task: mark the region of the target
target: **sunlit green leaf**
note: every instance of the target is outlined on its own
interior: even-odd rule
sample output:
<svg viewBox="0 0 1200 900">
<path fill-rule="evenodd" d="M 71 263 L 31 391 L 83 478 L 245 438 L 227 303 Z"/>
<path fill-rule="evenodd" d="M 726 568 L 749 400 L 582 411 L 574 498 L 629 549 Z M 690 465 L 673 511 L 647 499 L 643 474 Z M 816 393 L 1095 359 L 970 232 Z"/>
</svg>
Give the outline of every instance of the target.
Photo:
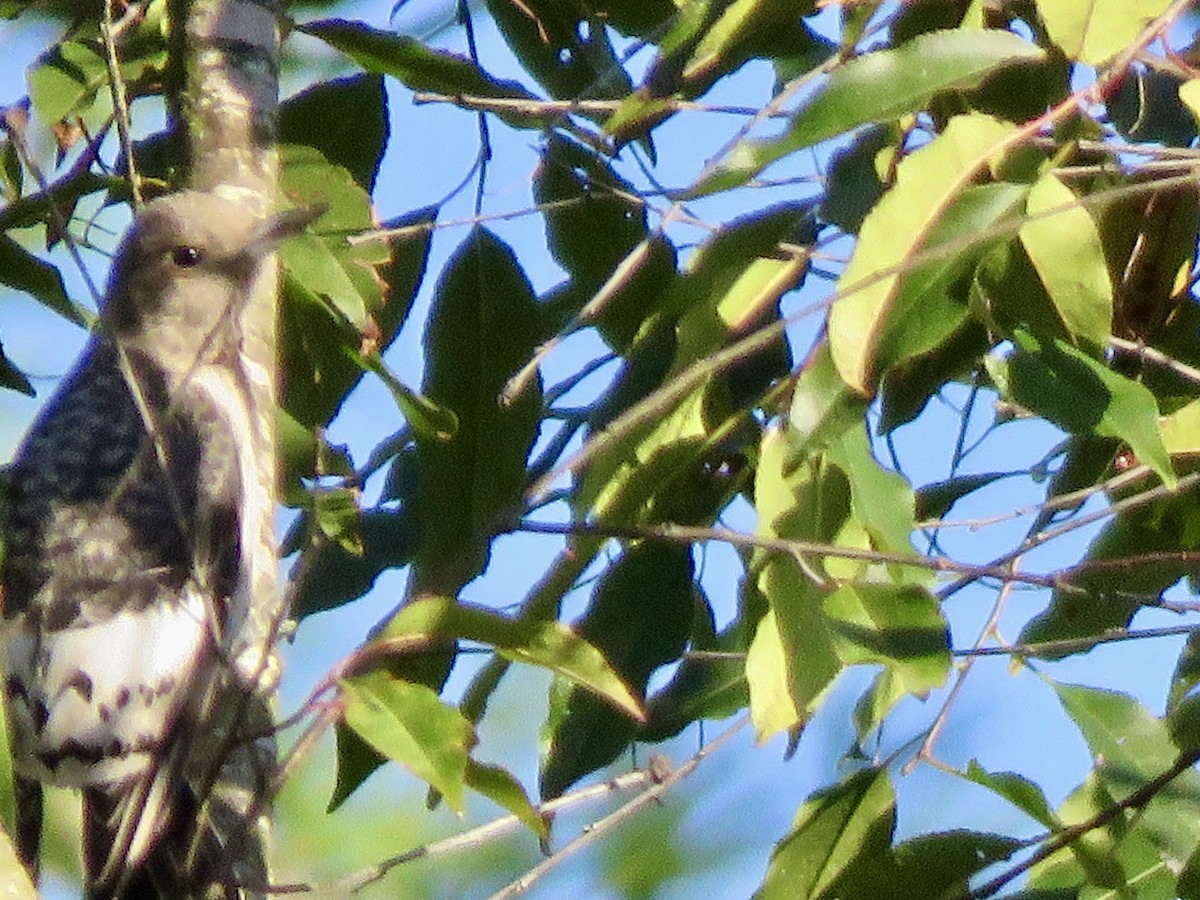
<svg viewBox="0 0 1200 900">
<path fill-rule="evenodd" d="M 475 743 L 474 729 L 457 711 L 443 704 L 432 690 L 423 685 L 409 683 L 395 678 L 385 671 L 380 670 L 343 679 L 339 682 L 345 695 L 345 722 L 379 753 L 405 766 L 443 795 L 454 810 L 460 811 L 469 750 Z"/>
<path fill-rule="evenodd" d="M 1044 59 L 1044 51 L 1004 30 L 945 30 L 920 36 L 896 48 L 867 53 L 836 69 L 816 95 L 798 111 L 789 130 L 783 137 L 740 144 L 714 174 L 699 185 L 698 192 L 707 193 L 740 185 L 772 162 L 788 154 L 842 134 L 862 124 L 887 121 L 920 109 L 938 91 L 975 86 L 1000 66 Z"/>
<path fill-rule="evenodd" d="M 1156 398 L 1146 387 L 1124 376 L 1061 340 L 1041 341 L 1026 333 L 1019 332 L 1016 339 L 1020 349 L 1004 361 L 994 361 L 990 369 L 1004 397 L 1047 419 L 1070 433 L 1088 433 L 1117 438 L 1129 444 L 1139 460 L 1147 465 L 1168 485 L 1174 485 L 1176 479 L 1159 431 L 1159 411 Z"/>
<path fill-rule="evenodd" d="M 547 821 L 537 813 L 521 785 L 509 771 L 501 767 L 483 764 L 469 759 L 465 775 L 465 782 L 469 788 L 487 797 L 514 815 L 541 839 L 546 839 L 549 835 L 549 827 Z"/>
<path fill-rule="evenodd" d="M 796 899 L 839 896 L 837 886 L 842 879 L 861 877 L 861 869 L 874 869 L 887 854 L 895 824 L 895 801 L 889 777 L 884 769 L 868 769 L 853 774 L 838 784 L 817 792 L 799 810 L 790 833 L 775 846 L 764 882 L 755 895 L 756 900 Z"/>
<path fill-rule="evenodd" d="M 627 684 L 618 673 L 624 671 L 617 661 L 607 659 L 585 636 L 559 623 L 515 620 L 488 609 L 439 597 L 426 597 L 405 605 L 374 638 L 376 648 L 386 649 L 390 642 L 402 643 L 411 638 L 428 638 L 431 643 L 462 639 L 493 647 L 508 659 L 545 668 L 596 694 L 633 719 L 642 719 L 641 703 L 631 694 Z"/>
<path fill-rule="evenodd" d="M 1097 347 L 1105 345 L 1112 329 L 1113 290 L 1098 229 L 1090 214 L 1080 205 L 1074 193 L 1052 174 L 1038 180 L 1031 188 L 1027 203 L 1027 212 L 1031 218 L 1021 226 L 1019 236 L 1029 257 L 1069 334 Z"/>
<path fill-rule="evenodd" d="M 1169 7 L 1169 0 L 1130 0 L 1118 3 L 1106 3 L 1101 0 L 1038 0 L 1037 7 L 1051 38 L 1068 57 L 1095 66 L 1103 63 L 1128 46 L 1151 21 Z"/>
<path fill-rule="evenodd" d="M 981 251 L 985 245 L 979 242 L 979 231 L 1004 216 L 1023 195 L 1021 186 L 999 184 L 967 189 L 1012 132 L 1012 126 L 978 115 L 955 118 L 938 138 L 904 160 L 898 167 L 896 182 L 864 220 L 851 261 L 839 280 L 839 295 L 830 313 L 830 342 L 835 363 L 848 386 L 869 395 L 879 372 L 887 365 L 927 350 L 952 333 L 966 313 L 965 294 L 959 301 L 950 296 L 937 312 L 917 302 L 924 294 L 913 290 L 904 304 L 899 299 L 907 275 L 917 267 L 919 254 L 937 245 L 944 248 L 929 273 L 938 281 L 953 273 L 964 251 Z M 935 330 L 928 337 L 921 334 L 929 327 Z M 946 220 L 952 208 L 957 219 Z"/>
</svg>

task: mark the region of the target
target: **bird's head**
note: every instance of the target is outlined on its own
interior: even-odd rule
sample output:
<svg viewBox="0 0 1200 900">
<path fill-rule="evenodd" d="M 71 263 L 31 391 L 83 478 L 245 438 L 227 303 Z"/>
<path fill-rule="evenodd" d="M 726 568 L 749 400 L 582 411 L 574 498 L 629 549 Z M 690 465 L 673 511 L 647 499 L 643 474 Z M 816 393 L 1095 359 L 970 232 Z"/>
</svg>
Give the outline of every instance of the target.
<svg viewBox="0 0 1200 900">
<path fill-rule="evenodd" d="M 290 210 L 266 217 L 223 196 L 210 192 L 182 191 L 152 201 L 136 216 L 115 257 L 100 319 L 107 334 L 124 345 L 172 365 L 194 363 L 198 354 L 217 355 L 227 351 L 230 341 L 236 341 L 239 316 L 264 270 L 263 264 L 282 240 L 302 230 L 319 215 L 319 210 Z"/>
</svg>

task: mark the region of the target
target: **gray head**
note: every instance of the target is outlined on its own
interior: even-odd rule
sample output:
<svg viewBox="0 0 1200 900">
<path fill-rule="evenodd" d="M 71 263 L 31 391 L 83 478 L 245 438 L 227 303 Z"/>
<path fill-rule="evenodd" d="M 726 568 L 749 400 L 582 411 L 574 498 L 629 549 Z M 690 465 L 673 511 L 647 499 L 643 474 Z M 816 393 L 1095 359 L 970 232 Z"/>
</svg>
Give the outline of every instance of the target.
<svg viewBox="0 0 1200 900">
<path fill-rule="evenodd" d="M 239 312 L 262 271 L 262 263 L 284 238 L 300 232 L 315 216 L 312 210 L 292 210 L 265 218 L 248 208 L 214 193 L 183 191 L 152 201 L 138 214 L 118 250 L 112 268 L 101 318 L 106 332 L 126 346 L 159 359 L 165 366 L 194 364 L 202 346 L 221 353 L 222 331 L 232 336 Z"/>
</svg>

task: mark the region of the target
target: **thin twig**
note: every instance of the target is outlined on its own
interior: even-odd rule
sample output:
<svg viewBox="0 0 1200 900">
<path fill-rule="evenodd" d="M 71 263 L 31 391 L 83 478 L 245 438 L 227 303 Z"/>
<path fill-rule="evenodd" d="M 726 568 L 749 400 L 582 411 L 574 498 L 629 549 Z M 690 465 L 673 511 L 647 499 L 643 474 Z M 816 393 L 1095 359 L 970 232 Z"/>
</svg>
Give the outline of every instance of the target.
<svg viewBox="0 0 1200 900">
<path fill-rule="evenodd" d="M 452 95 L 428 92 L 418 92 L 413 95 L 413 104 L 427 104 L 446 103 L 474 111 L 514 113 L 531 117 L 544 116 L 552 118 L 565 115 L 580 114 L 610 114 L 616 111 L 625 100 L 619 99 L 542 100 L 531 98 L 514 98 L 490 97 L 460 94 Z M 716 104 L 672 98 L 661 100 L 664 110 L 705 112 L 741 116 L 758 116 L 762 108 L 756 107 Z M 789 117 L 791 113 L 781 110 L 770 112 L 770 117 Z"/>
<path fill-rule="evenodd" d="M 611 814 L 591 824 L 578 837 L 508 886 L 492 895 L 488 900 L 507 900 L 525 892 L 541 878 L 564 861 L 617 826 L 622 824 L 633 815 L 660 799 L 673 786 L 693 772 L 705 758 L 728 741 L 750 721 L 748 717 L 743 716 L 711 742 L 700 749 L 688 762 L 664 777 L 653 786 Z"/>
<path fill-rule="evenodd" d="M 113 0 L 103 0 L 103 20 L 100 28 L 105 48 L 105 55 L 116 124 L 120 141 L 125 158 L 129 183 L 135 210 L 139 210 L 144 202 L 141 179 L 134 157 L 127 89 L 120 68 L 116 44 L 117 27 L 113 18 Z M 140 8 L 132 5 L 126 14 L 127 21 L 133 21 L 129 18 L 137 9 L 140 16 Z"/>
<path fill-rule="evenodd" d="M 1108 340 L 1109 345 L 1118 351 L 1144 360 L 1167 369 L 1196 384 L 1200 384 L 1200 370 L 1188 365 L 1165 354 L 1158 350 L 1140 343 L 1131 341 L 1114 336 L 1110 336 Z"/>
<path fill-rule="evenodd" d="M 916 755 L 902 767 L 903 774 L 910 774 L 921 761 L 935 762 L 933 749 L 948 719 L 950 711 L 960 695 L 977 657 L 970 654 L 959 666 L 955 677 L 955 681 L 929 729 Z M 997 597 L 987 621 L 981 629 L 974 646 L 975 651 L 980 649 L 987 640 L 996 636 L 1001 615 L 1014 586 L 1014 580 L 1007 580 L 1004 584 Z M 1019 558 L 1010 563 L 1011 574 L 1015 576 L 1019 568 L 1020 562 Z"/>
<path fill-rule="evenodd" d="M 1181 754 L 1170 768 L 1126 797 L 1110 805 L 1082 823 L 1066 827 L 1049 838 L 1038 851 L 1030 857 L 977 888 L 960 893 L 955 900 L 980 900 L 991 896 L 1039 863 L 1078 840 L 1089 832 L 1105 827 L 1112 822 L 1123 812 L 1144 807 L 1150 802 L 1176 778 L 1189 770 L 1200 758 L 1200 750 L 1191 750 Z"/>
<path fill-rule="evenodd" d="M 467 848 L 478 847 L 522 828 L 525 824 L 518 816 L 509 814 L 462 833 L 412 849 L 345 878 L 337 884 L 339 889 L 357 893 L 380 880 L 397 867 L 419 859 L 448 854 Z M 536 815 L 546 820 L 568 809 L 604 799 L 615 794 L 648 789 L 663 779 L 663 763 L 656 756 L 649 767 L 626 773 L 546 802 L 535 808 Z"/>
</svg>

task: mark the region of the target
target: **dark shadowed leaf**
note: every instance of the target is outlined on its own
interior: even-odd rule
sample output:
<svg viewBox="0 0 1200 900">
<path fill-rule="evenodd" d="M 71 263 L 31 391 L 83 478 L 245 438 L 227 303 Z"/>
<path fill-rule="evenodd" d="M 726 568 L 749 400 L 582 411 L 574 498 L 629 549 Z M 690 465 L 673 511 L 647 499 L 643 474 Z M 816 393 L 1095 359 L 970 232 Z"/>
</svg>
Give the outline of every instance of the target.
<svg viewBox="0 0 1200 900">
<path fill-rule="evenodd" d="M 1167 497 L 1155 504 L 1122 513 L 1107 524 L 1088 548 L 1084 561 L 1148 557 L 1148 564 L 1114 567 L 1099 566 L 1082 572 L 1071 580 L 1072 587 L 1054 590 L 1050 607 L 1030 621 L 1021 634 L 1021 643 L 1081 638 L 1101 635 L 1112 629 L 1126 627 L 1143 604 L 1194 571 L 1194 567 L 1183 561 L 1155 558 L 1156 553 L 1167 555 L 1180 551 L 1200 549 L 1200 509 L 1191 497 Z M 1086 651 L 1084 643 L 1075 652 Z"/>
<path fill-rule="evenodd" d="M 327 160 L 350 171 L 356 182 L 369 192 L 374 190 L 378 169 L 387 145 L 389 130 L 387 100 L 382 77 L 363 74 L 321 83 L 290 98 L 280 108 L 281 142 L 307 145 L 320 150 Z"/>
<path fill-rule="evenodd" d="M 598 585 L 587 613 L 577 627 L 581 636 L 599 649 L 635 693 L 642 694 L 653 670 L 678 658 L 688 637 L 694 605 L 691 556 L 687 548 L 663 545 L 641 544 L 627 550 L 620 560 L 610 566 Z M 636 723 L 588 693 L 575 689 L 561 696 L 547 728 L 551 747 L 541 769 L 541 792 L 544 799 L 558 796 L 581 777 L 611 762 L 627 747 L 636 730 Z"/>
<path fill-rule="evenodd" d="M 488 231 L 478 228 L 456 251 L 439 282 L 425 337 L 429 361 L 422 393 L 458 416 L 458 430 L 450 440 L 419 439 L 419 490 L 417 504 L 422 534 L 410 591 L 451 595 L 486 568 L 492 536 L 501 526 L 501 518 L 518 507 L 525 484 L 525 462 L 537 434 L 542 411 L 540 380 L 534 380 L 509 406 L 501 406 L 500 395 L 508 379 L 528 360 L 540 337 L 541 318 L 532 290 L 511 249 Z"/>
<path fill-rule="evenodd" d="M 633 89 L 628 74 L 618 61 L 605 28 L 596 26 L 581 7 L 555 0 L 526 0 L 520 5 L 502 0 L 487 0 L 486 6 L 512 50 L 526 70 L 554 97 L 571 100 L 622 96 Z"/>
<path fill-rule="evenodd" d="M 362 23 L 338 19 L 326 19 L 297 26 L 298 30 L 324 41 L 347 55 L 367 71 L 393 76 L 414 91 L 428 91 L 451 95 L 467 95 L 492 98 L 537 100 L 535 96 L 515 81 L 494 79 L 467 58 L 443 51 L 432 50 L 414 38 L 372 28 Z M 541 116 L 524 114 L 516 111 L 503 111 L 497 114 L 515 127 L 541 127 L 543 120 Z"/>
<path fill-rule="evenodd" d="M 335 543 L 323 543 L 304 564 L 303 576 L 296 587 L 291 614 L 298 619 L 325 610 L 340 606 L 366 593 L 383 570 L 409 564 L 419 538 L 410 516 L 402 510 L 365 510 L 359 518 L 357 532 L 363 548 L 362 554 L 352 553 Z"/>
<path fill-rule="evenodd" d="M 0 235 L 0 284 L 28 293 L 50 309 L 72 322 L 83 325 L 87 320 L 80 307 L 67 296 L 60 273 L 56 268 L 30 253 L 6 235 Z"/>
</svg>

